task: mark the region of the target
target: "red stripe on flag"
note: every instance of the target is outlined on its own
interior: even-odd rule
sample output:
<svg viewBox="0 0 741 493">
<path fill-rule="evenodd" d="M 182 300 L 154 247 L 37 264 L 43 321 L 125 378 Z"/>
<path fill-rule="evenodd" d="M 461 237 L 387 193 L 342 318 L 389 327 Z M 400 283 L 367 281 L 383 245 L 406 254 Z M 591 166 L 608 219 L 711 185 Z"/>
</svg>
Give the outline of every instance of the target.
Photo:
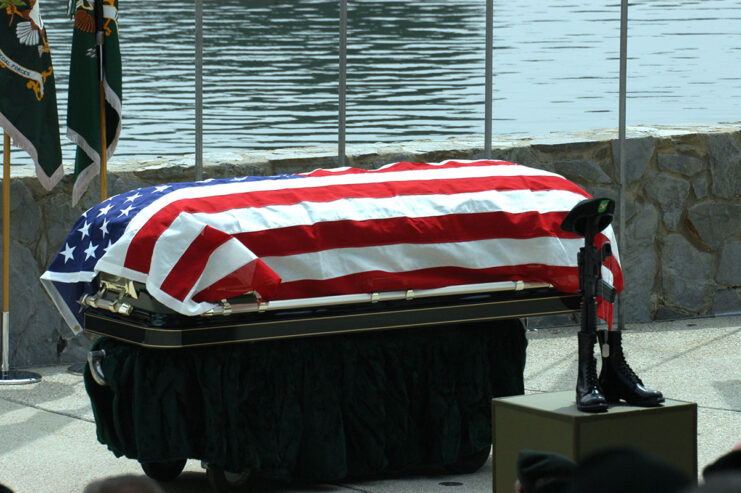
<svg viewBox="0 0 741 493">
<path fill-rule="evenodd" d="M 613 304 L 606 301 L 602 297 L 597 297 L 597 314 L 598 318 L 606 321 L 608 325 L 609 330 L 612 330 L 613 322 Z"/>
<path fill-rule="evenodd" d="M 210 226 L 205 226 L 199 235 L 192 242 L 170 271 L 160 288 L 165 293 L 182 302 L 199 279 L 213 251 L 231 238 L 231 236 Z"/>
<path fill-rule="evenodd" d="M 340 199 L 363 198 L 385 198 L 403 195 L 447 195 L 478 192 L 489 190 L 497 191 L 520 190 L 542 191 L 561 190 L 569 191 L 588 197 L 589 195 L 576 185 L 561 177 L 549 176 L 539 176 L 529 177 L 521 176 L 507 177 L 495 176 L 480 178 L 436 179 L 430 180 L 371 183 L 367 184 L 329 185 L 305 188 L 247 192 L 234 194 L 179 200 L 164 207 L 156 213 L 140 229 L 130 243 L 124 264 L 126 268 L 145 273 L 149 271 L 152 252 L 157 239 L 181 213 L 216 213 L 240 208 L 295 204 L 301 202 L 329 202 Z"/>
<path fill-rule="evenodd" d="M 612 284 L 619 293 L 624 289 L 624 280 L 622 270 L 620 265 L 614 256 L 609 256 L 602 264 L 609 269 L 613 274 L 614 278 Z M 609 239 L 603 233 L 599 233 L 595 238 L 595 245 L 598 250 L 601 248 L 604 243 L 608 243 Z"/>
<path fill-rule="evenodd" d="M 268 257 L 292 255 L 334 249 L 408 243 L 413 244 L 426 244 L 473 241 L 497 238 L 525 239 L 543 237 L 579 238 L 578 236 L 561 230 L 560 225 L 567 212 L 536 213 L 530 212 L 515 214 L 501 212 L 477 213 L 415 218 L 407 217 L 354 221 L 319 222 L 312 225 L 296 226 L 233 235 L 258 257 Z"/>
<path fill-rule="evenodd" d="M 439 267 L 398 273 L 379 271 L 370 271 L 324 280 L 304 280 L 285 282 L 279 285 L 273 299 L 284 299 L 305 298 L 309 292 L 312 297 L 345 294 L 367 293 L 375 291 L 403 290 L 408 289 L 430 289 L 453 285 L 522 280 L 526 282 L 543 282 L 550 283 L 563 292 L 577 292 L 579 286 L 578 267 L 563 267 L 538 264 L 524 264 L 513 266 L 507 266 L 484 269 L 471 269 L 455 267 Z"/>
<path fill-rule="evenodd" d="M 195 302 L 215 302 L 219 300 L 241 295 L 254 290 L 258 293 L 259 297 L 270 300 L 281 280 L 262 260 L 256 259 L 225 277 L 193 296 Z"/>
</svg>

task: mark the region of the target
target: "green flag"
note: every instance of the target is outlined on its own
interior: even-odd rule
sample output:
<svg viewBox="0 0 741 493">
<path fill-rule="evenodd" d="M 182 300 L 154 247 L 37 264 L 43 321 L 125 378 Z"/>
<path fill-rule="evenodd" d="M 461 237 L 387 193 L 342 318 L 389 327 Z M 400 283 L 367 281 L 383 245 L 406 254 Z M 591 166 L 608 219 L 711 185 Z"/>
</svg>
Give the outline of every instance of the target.
<svg viewBox="0 0 741 493">
<path fill-rule="evenodd" d="M 63 172 L 55 87 L 51 56 L 43 23 L 39 11 L 38 0 L 0 0 L 0 124 L 16 145 L 28 152 L 34 161 L 37 175 L 42 185 L 49 191 L 63 176 Z"/>
<path fill-rule="evenodd" d="M 76 204 L 100 170 L 101 162 L 101 123 L 99 90 L 100 74 L 98 65 L 102 63 L 102 73 L 105 96 L 106 154 L 110 159 L 117 144 L 121 128 L 121 60 L 118 35 L 118 0 L 72 0 L 71 14 L 74 20 L 68 99 L 67 136 L 78 146 L 76 152 L 72 204 Z M 98 42 L 102 42 L 102 50 L 98 49 Z"/>
</svg>

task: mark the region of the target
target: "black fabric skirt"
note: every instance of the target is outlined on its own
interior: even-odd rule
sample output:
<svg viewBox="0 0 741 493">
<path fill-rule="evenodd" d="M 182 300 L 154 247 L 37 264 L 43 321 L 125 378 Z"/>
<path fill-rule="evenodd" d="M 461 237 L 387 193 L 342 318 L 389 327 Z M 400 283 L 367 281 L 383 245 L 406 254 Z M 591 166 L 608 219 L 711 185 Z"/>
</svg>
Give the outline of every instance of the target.
<svg viewBox="0 0 741 493">
<path fill-rule="evenodd" d="M 85 382 L 95 416 L 98 439 L 117 456 L 125 456 L 143 462 L 159 462 L 180 459 L 198 459 L 228 471 L 252 470 L 264 477 L 283 480 L 325 481 L 379 474 L 422 465 L 449 465 L 491 446 L 491 397 L 522 394 L 526 344 L 524 329 L 519 319 L 344 335 L 233 344 L 183 349 L 149 349 L 102 337 L 94 346 L 107 352 L 101 365 L 109 386 L 96 385 L 86 367 Z"/>
</svg>

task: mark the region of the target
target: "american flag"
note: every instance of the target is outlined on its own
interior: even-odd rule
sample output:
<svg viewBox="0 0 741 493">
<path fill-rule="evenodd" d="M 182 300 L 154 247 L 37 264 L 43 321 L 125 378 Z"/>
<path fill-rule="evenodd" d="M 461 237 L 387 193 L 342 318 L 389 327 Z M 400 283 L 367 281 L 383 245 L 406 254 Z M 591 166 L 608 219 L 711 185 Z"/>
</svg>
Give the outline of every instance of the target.
<svg viewBox="0 0 741 493">
<path fill-rule="evenodd" d="M 251 292 L 265 300 L 289 299 L 394 290 L 438 288 L 453 285 L 516 280 L 550 283 L 563 292 L 578 292 L 577 254 L 584 240 L 561 230 L 560 223 L 571 208 L 590 194 L 558 174 L 501 161 L 448 161 L 439 163 L 396 163 L 374 170 L 349 168 L 321 169 L 304 174 L 210 180 L 140 188 L 111 198 L 85 212 L 77 221 L 55 259 L 40 279 L 65 319 L 75 333 L 81 329 L 81 307 L 78 302 L 83 293 L 93 292 L 98 271 L 144 283 L 151 296 L 178 313 L 195 316 L 211 309 L 219 300 Z M 597 239 L 598 245 L 611 240 L 613 256 L 602 270 L 606 280 L 622 290 L 622 277 L 612 230 L 609 226 Z"/>
</svg>

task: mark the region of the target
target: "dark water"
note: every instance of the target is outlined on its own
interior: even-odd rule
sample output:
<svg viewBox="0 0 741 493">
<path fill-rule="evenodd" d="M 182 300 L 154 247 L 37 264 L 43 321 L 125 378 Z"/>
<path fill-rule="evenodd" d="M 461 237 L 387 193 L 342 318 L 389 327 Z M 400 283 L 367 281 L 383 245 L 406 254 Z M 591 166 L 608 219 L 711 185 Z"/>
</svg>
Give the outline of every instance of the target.
<svg viewBox="0 0 741 493">
<path fill-rule="evenodd" d="M 337 143 L 338 2 L 317 0 L 206 0 L 204 7 L 204 152 L 290 147 Z M 484 54 L 485 0 L 348 0 L 347 144 L 484 135 Z M 619 2 L 494 0 L 494 134 L 539 135 L 551 132 L 617 127 L 618 119 Z M 676 1 L 632 1 L 629 12 L 627 125 L 716 123 L 741 121 L 741 2 L 728 0 Z M 120 0 L 120 27 L 124 77 L 123 130 L 115 158 L 193 154 L 194 150 L 194 4 L 172 0 L 141 2 Z M 72 22 L 64 18 L 65 0 L 46 0 L 42 5 L 56 71 L 61 132 L 65 133 L 66 91 Z M 65 163 L 73 160 L 73 147 L 62 137 Z"/>
</svg>

